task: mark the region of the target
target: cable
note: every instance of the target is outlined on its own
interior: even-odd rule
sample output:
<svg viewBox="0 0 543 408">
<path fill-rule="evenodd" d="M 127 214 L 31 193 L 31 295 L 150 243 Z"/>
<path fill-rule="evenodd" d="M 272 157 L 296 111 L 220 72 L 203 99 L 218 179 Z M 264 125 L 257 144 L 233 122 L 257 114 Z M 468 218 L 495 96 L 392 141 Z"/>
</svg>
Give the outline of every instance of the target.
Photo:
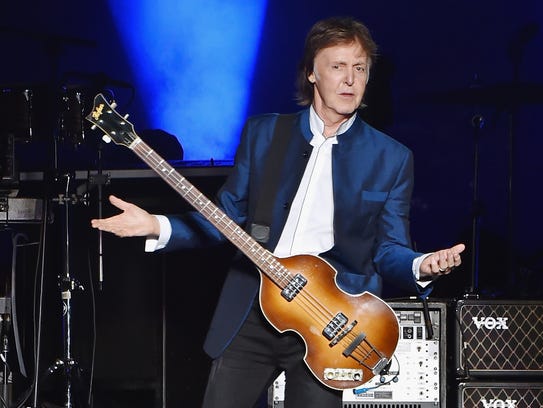
<svg viewBox="0 0 543 408">
<path fill-rule="evenodd" d="M 89 276 L 89 285 L 91 293 L 92 317 L 92 323 L 93 327 L 92 336 L 92 340 L 91 357 L 90 366 L 89 387 L 87 403 L 89 407 L 93 407 L 92 398 L 93 389 L 94 373 L 95 362 L 96 344 L 96 335 L 97 331 L 96 320 L 96 305 L 94 287 L 92 277 L 92 269 L 90 257 L 90 253 L 87 251 L 88 266 Z"/>
<path fill-rule="evenodd" d="M 18 252 L 19 248 L 38 245 L 38 248 L 41 248 L 41 241 L 35 242 L 18 243 L 23 238 L 28 240 L 28 237 L 22 233 L 17 233 L 12 238 L 12 286 L 11 290 L 12 292 L 12 326 L 16 347 L 18 352 L 17 354 L 20 371 L 24 378 L 28 376 L 27 370 L 23 360 L 21 342 L 19 337 L 18 324 L 18 320 L 16 310 L 16 276 Z M 11 404 L 11 408 L 21 408 L 31 395 L 36 386 L 34 381 L 21 395 L 15 403 Z M 36 260 L 35 270 L 37 275 L 40 262 L 39 256 Z M 7 401 L 2 400 L 2 403 L 7 407 Z M 38 254 L 40 253 L 40 249 L 38 249 Z M 34 304 L 34 312 L 36 308 Z"/>
<path fill-rule="evenodd" d="M 33 312 L 38 315 L 34 317 L 34 379 L 32 389 L 33 387 L 33 403 L 32 407 L 37 408 L 38 401 L 39 379 L 39 369 L 41 349 L 41 336 L 43 312 L 44 283 L 45 275 L 45 261 L 47 226 L 48 204 L 48 200 L 44 198 L 42 221 L 40 235 L 40 241 L 37 267 L 36 272 L 34 290 L 34 305 Z M 37 281 L 39 277 L 39 285 Z M 38 272 L 38 265 L 39 269 L 39 275 Z"/>
<path fill-rule="evenodd" d="M 12 304 L 11 308 L 13 325 L 12 325 L 20 372 L 26 378 L 27 374 L 22 353 L 22 349 L 19 334 L 19 329 L 17 309 L 16 284 L 17 256 L 18 248 L 24 246 L 18 244 L 19 239 L 23 238 L 27 241 L 27 245 L 35 245 L 35 243 L 28 243 L 28 238 L 25 234 L 19 233 L 12 237 L 12 263 L 11 288 Z"/>
<path fill-rule="evenodd" d="M 372 390 L 377 389 L 385 385 L 388 385 L 399 380 L 400 370 L 400 364 L 398 358 L 394 353 L 393 357 L 398 367 L 397 371 L 393 374 L 391 374 L 391 378 L 387 381 L 385 376 L 389 373 L 392 360 L 387 365 L 381 372 L 380 375 L 379 383 L 375 385 L 366 387 L 353 389 L 353 394 L 358 395 L 363 394 L 367 392 Z"/>
<path fill-rule="evenodd" d="M 462 367 L 462 379 L 466 380 L 470 380 L 470 374 L 468 366 L 467 368 L 468 363 L 466 353 L 466 348 L 464 331 L 462 326 L 462 322 L 459 315 L 459 310 L 455 315 L 455 321 L 458 326 L 458 331 L 460 339 L 460 343 L 461 351 L 459 359 L 459 363 Z M 458 301 L 457 304 L 458 306 Z"/>
<path fill-rule="evenodd" d="M 431 341 L 434 337 L 433 326 L 430 315 L 428 306 L 427 297 L 421 295 L 420 299 L 422 303 L 423 307 L 423 311 L 424 319 L 426 330 L 426 339 Z"/>
</svg>

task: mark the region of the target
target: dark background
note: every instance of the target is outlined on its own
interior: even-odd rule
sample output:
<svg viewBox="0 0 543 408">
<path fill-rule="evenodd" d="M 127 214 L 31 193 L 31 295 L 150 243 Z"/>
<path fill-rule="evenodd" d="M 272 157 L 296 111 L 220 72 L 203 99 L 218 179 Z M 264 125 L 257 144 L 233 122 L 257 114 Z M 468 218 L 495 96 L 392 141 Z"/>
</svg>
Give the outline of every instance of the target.
<svg viewBox="0 0 543 408">
<path fill-rule="evenodd" d="M 319 18 L 334 15 L 352 15 L 364 21 L 373 33 L 381 54 L 371 73 L 365 115 L 368 121 L 413 149 L 416 162 L 416 182 L 412 205 L 412 238 L 418 250 L 427 251 L 463 242 L 468 246 L 462 267 L 437 283 L 433 296 L 452 300 L 475 294 L 485 298 L 512 299 L 541 299 L 543 294 L 543 252 L 540 179 L 543 170 L 541 129 L 543 50 L 543 5 L 539 0 L 507 1 L 471 1 L 291 2 L 269 1 L 247 115 L 270 111 L 289 112 L 298 109 L 293 100 L 295 69 L 307 29 Z M 97 291 L 97 233 L 88 229 L 88 221 L 98 213 L 97 186 L 93 186 L 87 205 L 70 205 L 72 273 L 86 289 L 73 294 L 74 353 L 82 369 L 84 381 L 91 373 L 93 325 L 92 300 L 96 303 L 95 397 L 97 406 L 149 406 L 160 399 L 168 401 L 168 406 L 198 406 L 209 362 L 200 348 L 222 279 L 228 250 L 183 252 L 169 255 L 144 254 L 141 239 L 118 239 L 104 235 L 104 289 Z M 46 88 L 59 73 L 77 71 L 104 74 L 109 78 L 131 82 L 133 75 L 103 1 L 40 3 L 3 1 L 0 17 L 0 85 L 30 84 L 37 89 Z M 20 173 L 43 172 L 43 182 L 20 181 L 20 196 L 54 197 L 63 191 L 63 179 L 54 180 L 57 173 L 98 168 L 140 168 L 139 163 L 119 148 L 104 147 L 102 162 L 96 161 L 101 145 L 93 138 L 74 148 L 69 133 L 60 145 L 59 166 L 52 166 L 52 142 L 46 138 L 15 146 Z M 63 206 L 53 202 L 50 210 L 55 216 L 47 231 L 42 371 L 63 353 L 58 278 L 63 269 Z M 115 193 L 155 212 L 182 211 L 187 206 L 158 179 L 146 176 L 138 178 L 112 177 L 103 194 Z M 27 358 L 31 358 L 34 291 L 36 245 L 20 249 L 19 298 Z M 195 184 L 212 196 L 228 172 L 228 167 L 176 162 L 179 168 L 188 168 Z M 43 400 L 62 401 L 62 376 L 58 372 L 42 381 Z M 138 98 L 137 88 L 124 109 L 145 129 L 147 102 Z M 3 238 L 20 231 L 27 233 L 31 242 L 40 241 L 40 225 L 11 224 L 2 231 Z M 8 238 L 1 240 L 0 255 L 5 261 L 11 250 Z M 29 380 L 20 378 L 14 362 L 16 386 L 24 390 Z M 85 173 L 71 187 L 85 186 Z M 474 215 L 479 219 L 479 231 L 473 234 Z M 482 128 L 475 127 L 477 117 L 485 118 Z M 385 297 L 403 296 L 392 289 Z M 104 205 L 105 216 L 114 212 L 111 207 Z M 474 203 L 474 182 L 478 182 L 477 199 Z M 52 125 L 43 119 L 43 129 Z M 0 264 L 4 271 L 8 270 L 7 262 Z M 476 248 L 473 237 L 480 237 Z"/>
</svg>

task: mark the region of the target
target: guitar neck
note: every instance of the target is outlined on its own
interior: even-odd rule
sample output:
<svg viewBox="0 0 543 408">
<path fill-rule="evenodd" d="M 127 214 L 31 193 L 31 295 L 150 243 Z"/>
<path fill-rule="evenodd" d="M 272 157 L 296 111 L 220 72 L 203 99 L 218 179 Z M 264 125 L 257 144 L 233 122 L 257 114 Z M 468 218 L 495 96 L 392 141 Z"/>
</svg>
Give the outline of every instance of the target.
<svg viewBox="0 0 543 408">
<path fill-rule="evenodd" d="M 193 207 L 211 223 L 231 242 L 247 256 L 257 267 L 279 286 L 284 286 L 280 283 L 285 276 L 289 274 L 288 270 L 267 250 L 256 241 L 242 228 L 232 220 L 217 206 L 141 139 L 134 134 L 134 140 L 129 147 L 152 169 Z"/>
</svg>

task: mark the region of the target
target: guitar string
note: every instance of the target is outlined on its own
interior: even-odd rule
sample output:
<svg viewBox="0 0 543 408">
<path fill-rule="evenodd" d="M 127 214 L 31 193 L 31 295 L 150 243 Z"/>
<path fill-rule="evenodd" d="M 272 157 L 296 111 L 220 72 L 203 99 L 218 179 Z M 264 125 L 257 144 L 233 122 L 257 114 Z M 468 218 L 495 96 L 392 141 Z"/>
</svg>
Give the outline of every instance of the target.
<svg viewBox="0 0 543 408">
<path fill-rule="evenodd" d="M 141 139 L 137 139 L 130 147 L 146 162 L 152 167 L 178 192 L 179 185 L 183 185 L 183 190 L 179 192 L 190 202 L 207 215 L 208 220 L 218 227 L 222 227 L 230 230 L 233 243 L 243 246 L 244 253 L 255 261 L 263 262 L 268 264 L 269 269 L 276 271 L 273 276 L 280 279 L 274 279 L 278 286 L 283 287 L 290 282 L 291 275 L 287 268 L 278 261 L 269 251 L 257 244 L 251 243 L 252 238 L 240 227 L 230 219 L 203 194 L 195 187 L 191 185 L 187 189 L 185 184 L 189 184 L 183 176 L 178 173 L 146 144 Z M 302 290 L 294 299 L 310 316 L 312 311 L 320 316 L 321 320 L 319 323 L 325 325 L 329 323 L 332 313 L 316 298 L 308 290 Z M 364 362 L 376 350 L 365 338 L 351 353 L 359 356 L 356 360 L 365 366 Z M 351 331 L 338 342 L 346 347 L 360 335 Z M 209 206 L 213 207 L 211 212 L 206 208 Z M 361 344 L 370 346 L 369 350 Z M 270 256 L 265 260 L 264 256 Z M 217 211 L 220 216 L 216 216 Z M 242 238 L 240 242 L 237 238 Z M 224 223 L 224 219 L 228 220 Z"/>
</svg>

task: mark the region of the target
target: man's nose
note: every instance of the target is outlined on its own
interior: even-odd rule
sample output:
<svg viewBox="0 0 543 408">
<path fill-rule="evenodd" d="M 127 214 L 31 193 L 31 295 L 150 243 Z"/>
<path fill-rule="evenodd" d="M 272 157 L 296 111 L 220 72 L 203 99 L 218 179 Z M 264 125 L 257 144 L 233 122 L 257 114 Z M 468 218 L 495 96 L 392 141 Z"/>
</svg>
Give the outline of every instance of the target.
<svg viewBox="0 0 543 408">
<path fill-rule="evenodd" d="M 345 83 L 350 86 L 352 86 L 354 82 L 354 74 L 351 70 L 347 70 L 347 71 L 345 79 Z"/>
</svg>

